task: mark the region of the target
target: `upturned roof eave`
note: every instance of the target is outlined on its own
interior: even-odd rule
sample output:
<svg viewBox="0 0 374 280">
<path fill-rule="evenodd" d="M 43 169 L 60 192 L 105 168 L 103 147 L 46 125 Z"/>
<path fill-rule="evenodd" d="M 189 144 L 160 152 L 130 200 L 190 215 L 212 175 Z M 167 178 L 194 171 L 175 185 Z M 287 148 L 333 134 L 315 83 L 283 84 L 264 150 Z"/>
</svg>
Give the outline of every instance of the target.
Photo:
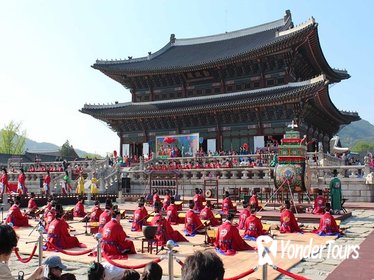
<svg viewBox="0 0 374 280">
<path fill-rule="evenodd" d="M 200 103 L 197 97 L 193 101 L 197 104 L 194 104 L 185 100 L 175 100 L 138 103 L 127 102 L 122 104 L 104 105 L 87 105 L 79 111 L 83 113 L 88 114 L 96 118 L 102 119 L 111 118 L 115 119 L 128 118 L 156 115 L 169 114 L 184 114 L 194 112 L 198 112 L 206 109 L 207 105 L 195 105 Z M 207 96 L 200 99 L 205 99 L 205 103 L 209 103 L 209 110 L 219 110 L 232 107 L 241 106 L 261 106 L 271 101 L 278 102 L 286 102 L 287 97 L 291 99 L 295 97 L 294 93 L 298 93 L 304 91 L 310 91 L 311 88 L 319 88 L 325 85 L 324 75 L 314 79 L 315 81 L 308 84 L 305 82 L 300 82 L 288 87 L 276 87 L 269 89 L 262 89 L 258 92 L 249 91 L 217 96 L 218 97 L 210 98 Z M 151 103 L 155 105 L 160 104 L 164 105 L 168 103 L 171 104 L 162 109 L 158 109 L 157 106 L 153 107 L 140 107 L 143 106 L 151 105 Z M 126 112 L 127 109 L 134 106 L 140 106 L 134 111 L 130 112 Z M 113 110 L 117 110 L 120 109 L 121 111 L 113 112 Z M 256 93 L 256 97 L 252 95 Z M 176 102 L 184 102 L 178 104 Z M 187 106 L 183 106 L 185 102 Z M 188 105 L 189 103 L 193 105 Z"/>
</svg>

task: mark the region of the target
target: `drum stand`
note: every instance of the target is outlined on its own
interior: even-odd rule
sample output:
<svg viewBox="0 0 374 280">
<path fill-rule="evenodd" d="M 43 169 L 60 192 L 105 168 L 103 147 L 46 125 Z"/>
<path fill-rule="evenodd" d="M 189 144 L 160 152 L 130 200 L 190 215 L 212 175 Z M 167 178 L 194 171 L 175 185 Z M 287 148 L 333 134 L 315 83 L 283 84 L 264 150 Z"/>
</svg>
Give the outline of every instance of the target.
<svg viewBox="0 0 374 280">
<path fill-rule="evenodd" d="M 258 212 L 262 211 L 267 204 L 274 198 L 282 187 L 287 183 L 288 191 L 290 195 L 291 200 L 295 208 L 296 214 L 298 214 L 293 195 L 290 185 L 290 180 L 292 180 L 292 176 L 290 179 L 285 179 L 282 183 L 270 197 L 265 203 L 262 207 Z M 308 197 L 309 201 L 310 201 L 309 195 Z"/>
</svg>

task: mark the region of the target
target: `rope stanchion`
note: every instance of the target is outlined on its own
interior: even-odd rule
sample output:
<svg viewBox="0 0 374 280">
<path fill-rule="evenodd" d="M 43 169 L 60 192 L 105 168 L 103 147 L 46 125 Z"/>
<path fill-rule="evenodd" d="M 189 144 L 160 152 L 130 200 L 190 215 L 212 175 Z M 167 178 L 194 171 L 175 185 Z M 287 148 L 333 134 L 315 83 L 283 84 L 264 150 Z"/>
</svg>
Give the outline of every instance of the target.
<svg viewBox="0 0 374 280">
<path fill-rule="evenodd" d="M 283 269 L 278 267 L 274 265 L 270 266 L 275 270 L 285 275 L 297 280 L 309 280 L 311 279 L 295 274 Z"/>
<path fill-rule="evenodd" d="M 160 258 L 158 258 L 154 260 L 147 263 L 142 264 L 138 265 L 133 265 L 133 266 L 121 264 L 118 263 L 109 258 L 104 252 L 102 255 L 108 263 L 109 263 L 114 266 L 125 269 L 138 269 L 143 268 L 147 265 L 153 262 L 159 263 L 162 259 Z"/>
<path fill-rule="evenodd" d="M 237 280 L 245 277 L 253 273 L 257 270 L 257 265 L 256 267 L 242 273 L 236 276 L 228 278 L 224 278 L 224 280 Z"/>
<path fill-rule="evenodd" d="M 94 251 L 94 249 L 88 249 L 83 251 L 77 252 L 73 252 L 71 251 L 69 252 L 62 249 L 49 242 L 46 242 L 49 244 L 56 250 L 61 253 L 68 255 L 74 256 L 78 256 L 88 254 Z"/>
<path fill-rule="evenodd" d="M 38 246 L 36 245 L 35 245 L 29 257 L 26 259 L 21 258 L 21 256 L 19 254 L 19 249 L 17 246 L 14 250 L 16 256 L 19 261 L 23 263 L 27 263 L 34 257 L 36 250 Z"/>
</svg>

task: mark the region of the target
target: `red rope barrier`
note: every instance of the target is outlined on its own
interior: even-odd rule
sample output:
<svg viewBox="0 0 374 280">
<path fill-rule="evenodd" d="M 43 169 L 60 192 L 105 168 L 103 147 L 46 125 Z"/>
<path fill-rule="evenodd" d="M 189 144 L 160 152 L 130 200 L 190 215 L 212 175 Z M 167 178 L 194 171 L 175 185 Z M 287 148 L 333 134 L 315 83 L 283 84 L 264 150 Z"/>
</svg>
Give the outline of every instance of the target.
<svg viewBox="0 0 374 280">
<path fill-rule="evenodd" d="M 148 264 L 154 262 L 158 263 L 159 262 L 161 261 L 160 257 L 150 262 L 143 264 L 131 266 L 117 263 L 115 262 L 111 259 L 106 256 L 106 254 L 102 254 L 102 255 L 105 259 L 109 263 L 114 266 L 125 269 L 138 269 L 143 268 Z"/>
<path fill-rule="evenodd" d="M 175 260 L 179 265 L 183 267 L 184 265 L 184 264 L 180 259 L 176 258 L 175 259 Z"/>
<path fill-rule="evenodd" d="M 276 266 L 272 266 L 272 268 L 285 275 L 297 280 L 311 280 L 308 278 L 306 278 L 302 276 L 289 272 L 286 270 L 280 268 Z"/>
<path fill-rule="evenodd" d="M 55 249 L 59 252 L 64 254 L 74 256 L 78 256 L 88 254 L 95 250 L 93 249 L 88 249 L 84 251 L 76 252 L 70 252 L 66 251 L 61 248 L 60 248 L 49 242 L 46 242 L 49 244 Z"/>
<path fill-rule="evenodd" d="M 234 277 L 228 278 L 224 278 L 224 280 L 237 280 L 245 277 L 246 276 L 247 276 L 253 273 L 257 270 L 257 267 L 253 268 L 236 276 Z"/>
<path fill-rule="evenodd" d="M 22 259 L 20 255 L 19 254 L 19 248 L 16 247 L 14 250 L 16 256 L 19 261 L 23 263 L 27 263 L 32 259 L 35 254 L 37 247 L 37 245 L 35 245 L 32 251 L 30 256 L 26 259 Z"/>
</svg>

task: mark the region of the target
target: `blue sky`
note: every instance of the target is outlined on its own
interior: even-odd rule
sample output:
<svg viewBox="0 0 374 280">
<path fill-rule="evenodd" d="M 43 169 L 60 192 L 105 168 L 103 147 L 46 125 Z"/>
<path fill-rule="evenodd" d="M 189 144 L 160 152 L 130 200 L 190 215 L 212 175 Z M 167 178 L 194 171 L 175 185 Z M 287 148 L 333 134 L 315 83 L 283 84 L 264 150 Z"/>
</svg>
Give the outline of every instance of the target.
<svg viewBox="0 0 374 280">
<path fill-rule="evenodd" d="M 329 64 L 334 68 L 347 69 L 352 78 L 330 87 L 330 96 L 338 109 L 358 112 L 362 118 L 374 123 L 372 95 L 373 91 L 374 36 L 372 26 L 373 1 L 225 1 L 221 0 L 207 1 L 198 0 L 180 1 L 175 0 L 149 1 L 119 1 L 73 0 L 58 1 L 36 0 L 31 1 L 3 0 L 0 4 L 0 109 L 0 128 L 12 121 L 21 122 L 29 138 L 39 142 L 50 142 L 61 146 L 67 139 L 74 147 L 103 155 L 119 148 L 119 137 L 103 123 L 78 111 L 86 103 L 101 103 L 125 102 L 130 100 L 130 93 L 118 83 L 90 67 L 98 59 L 116 59 L 145 56 L 150 51 L 155 52 L 168 42 L 171 33 L 176 34 L 176 38 L 187 38 L 211 35 L 245 28 L 280 19 L 287 9 L 291 10 L 294 24 L 300 24 L 312 16 L 316 19 L 322 49 Z"/>
</svg>

